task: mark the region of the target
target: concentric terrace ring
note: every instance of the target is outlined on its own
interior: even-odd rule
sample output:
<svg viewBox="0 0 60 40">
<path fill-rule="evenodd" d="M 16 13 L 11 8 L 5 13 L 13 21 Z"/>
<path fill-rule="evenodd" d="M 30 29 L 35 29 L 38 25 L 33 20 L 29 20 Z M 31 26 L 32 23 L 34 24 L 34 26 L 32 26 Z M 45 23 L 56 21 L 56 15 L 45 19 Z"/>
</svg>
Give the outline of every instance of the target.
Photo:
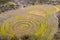
<svg viewBox="0 0 60 40">
<path fill-rule="evenodd" d="M 17 15 L 17 18 L 13 17 L 9 19 L 8 19 L 2 24 L 1 31 L 2 35 L 7 35 L 11 36 L 16 35 L 20 36 L 26 34 L 35 34 L 33 33 L 37 30 L 39 22 L 38 21 L 38 20 L 31 19 L 27 19 L 22 17 L 20 19 Z"/>
</svg>

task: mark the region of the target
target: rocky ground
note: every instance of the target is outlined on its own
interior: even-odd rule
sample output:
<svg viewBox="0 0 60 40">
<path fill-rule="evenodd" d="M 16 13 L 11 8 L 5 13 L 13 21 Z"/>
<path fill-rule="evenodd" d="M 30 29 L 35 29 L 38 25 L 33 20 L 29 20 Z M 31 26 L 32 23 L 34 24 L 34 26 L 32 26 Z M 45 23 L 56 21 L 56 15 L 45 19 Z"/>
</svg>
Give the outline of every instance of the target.
<svg viewBox="0 0 60 40">
<path fill-rule="evenodd" d="M 59 24 L 58 30 L 54 37 L 54 40 L 60 40 L 60 12 L 58 12 L 58 16 L 59 22 L 58 20 Z M 59 7 L 60 9 L 60 6 L 58 6 Z"/>
<path fill-rule="evenodd" d="M 60 28 L 59 28 L 57 33 L 55 34 L 54 39 L 55 40 L 60 40 Z"/>
</svg>

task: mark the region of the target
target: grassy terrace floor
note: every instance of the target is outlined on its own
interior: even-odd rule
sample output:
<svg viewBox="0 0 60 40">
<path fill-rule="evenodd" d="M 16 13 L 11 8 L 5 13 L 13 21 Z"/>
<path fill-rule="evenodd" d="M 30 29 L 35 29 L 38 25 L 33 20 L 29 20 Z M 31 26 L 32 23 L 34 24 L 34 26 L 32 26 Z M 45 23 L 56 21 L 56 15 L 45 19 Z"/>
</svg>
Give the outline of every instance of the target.
<svg viewBox="0 0 60 40">
<path fill-rule="evenodd" d="M 24 12 L 22 11 L 24 10 L 17 9 L 19 10 L 15 10 L 18 12 L 14 12 L 13 10 L 5 13 L 9 14 L 7 13 L 9 13 L 10 16 L 10 14 L 13 15 L 12 13 L 17 14 L 15 13 L 19 14 L 21 10 L 21 13 L 26 13 L 25 12 L 28 11 L 29 13 L 32 9 L 34 8 L 30 9 L 30 11 L 27 9 L 27 7 L 24 11 Z M 58 29 L 58 31 L 55 35 L 54 40 L 60 40 L 60 29 Z M 35 14 L 36 16 L 38 12 L 38 11 L 39 10 L 36 10 L 32 11 L 34 13 L 32 14 L 37 13 Z M 45 15 L 39 14 L 38 15 L 43 16 Z M 40 13 L 44 13 L 42 10 Z M 34 12 L 36 11 L 37 11 L 37 12 Z M 47 7 L 47 6 L 46 5 L 46 7 Z M 38 9 L 39 9 L 39 8 L 38 7 Z M 48 11 L 47 10 L 47 12 L 48 12 Z M 49 10 L 49 12 L 50 12 L 50 11 Z M 3 13 L 3 15 L 4 15 L 4 14 Z M 26 10 L 26 11 L 25 11 L 25 10 Z"/>
</svg>

